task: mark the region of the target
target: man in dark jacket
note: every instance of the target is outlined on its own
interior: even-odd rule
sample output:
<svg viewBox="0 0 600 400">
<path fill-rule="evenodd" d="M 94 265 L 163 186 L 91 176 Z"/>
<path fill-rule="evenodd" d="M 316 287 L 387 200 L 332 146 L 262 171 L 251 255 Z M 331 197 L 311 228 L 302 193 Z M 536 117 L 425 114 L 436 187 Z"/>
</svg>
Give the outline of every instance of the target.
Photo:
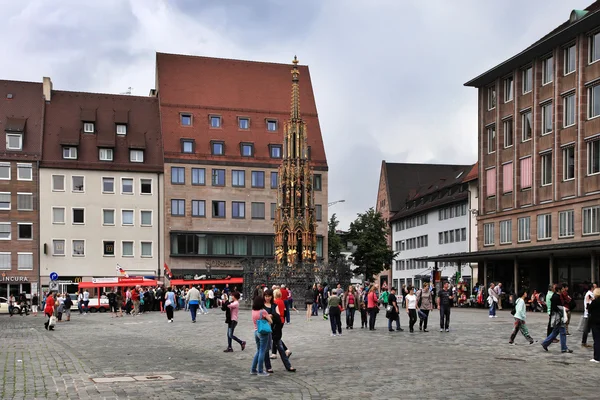
<svg viewBox="0 0 600 400">
<path fill-rule="evenodd" d="M 558 287 L 556 290 L 551 299 L 551 324 L 553 331 L 541 344 L 545 351 L 548 351 L 549 346 L 558 335 L 560 335 L 561 353 L 573 353 L 573 351 L 567 347 L 566 328 L 566 319 L 564 315 L 564 308 L 562 305 Z M 566 290 L 563 286 L 560 290 Z"/>
<path fill-rule="evenodd" d="M 395 321 L 396 327 L 396 331 L 404 331 L 400 326 L 400 320 L 399 307 L 397 303 L 396 288 L 392 287 L 390 292 L 388 296 L 388 307 L 392 307 L 390 311 L 386 313 L 388 317 L 388 330 L 391 332 L 395 331 L 392 327 L 392 322 Z"/>
</svg>

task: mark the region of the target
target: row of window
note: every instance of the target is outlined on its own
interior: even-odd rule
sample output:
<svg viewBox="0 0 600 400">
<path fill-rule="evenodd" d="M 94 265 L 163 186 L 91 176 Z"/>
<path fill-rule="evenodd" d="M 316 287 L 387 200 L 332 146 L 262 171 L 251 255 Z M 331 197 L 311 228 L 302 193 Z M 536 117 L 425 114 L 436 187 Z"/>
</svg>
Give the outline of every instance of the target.
<svg viewBox="0 0 600 400">
<path fill-rule="evenodd" d="M 600 206 L 582 208 L 582 234 L 587 235 L 600 234 Z M 558 238 L 573 238 L 575 234 L 575 217 L 574 210 L 566 210 L 558 213 Z M 542 214 L 537 216 L 537 240 L 547 240 L 552 238 L 552 214 Z M 527 242 L 531 241 L 531 217 L 523 217 L 517 219 L 517 242 Z M 500 233 L 500 244 L 508 244 L 512 243 L 512 220 L 499 221 Z M 484 226 L 484 245 L 495 245 L 495 223 L 486 223 Z"/>
<path fill-rule="evenodd" d="M 85 257 L 86 253 L 86 241 L 82 239 L 73 239 L 71 242 L 71 251 L 69 252 L 66 247 L 67 241 L 64 239 L 52 239 L 52 256 L 59 257 L 63 257 L 70 253 L 72 257 Z M 123 257 L 135 257 L 136 255 L 134 241 L 121 241 L 120 246 L 120 255 Z M 140 257 L 145 258 L 153 258 L 153 242 L 149 241 L 140 241 L 138 249 Z M 102 240 L 103 256 L 108 257 L 113 257 L 116 255 L 115 244 L 115 240 Z"/>
<path fill-rule="evenodd" d="M 274 256 L 274 236 L 258 235 L 225 235 L 193 233 L 171 233 L 171 256 L 227 256 Z M 323 257 L 323 237 L 317 237 L 317 257 Z"/>
<path fill-rule="evenodd" d="M 85 225 L 86 221 L 85 214 L 85 208 L 81 207 L 75 207 L 71 209 L 71 221 L 72 225 Z M 67 223 L 66 218 L 66 207 L 52 207 L 52 223 L 58 225 L 63 225 Z M 102 209 L 102 226 L 113 226 L 117 225 L 116 217 L 117 213 L 115 209 Z M 135 226 L 135 211 L 131 209 L 122 209 L 120 214 L 121 218 L 120 226 Z M 142 227 L 149 227 L 153 226 L 153 214 L 152 210 L 140 210 L 139 215 L 139 225 Z"/>
<path fill-rule="evenodd" d="M 438 234 L 439 240 L 439 244 L 445 244 L 457 242 L 462 242 L 467 240 L 466 228 L 460 228 L 462 229 L 457 229 L 440 232 Z"/>
<path fill-rule="evenodd" d="M 399 221 L 395 224 L 395 231 L 400 231 L 418 226 L 424 225 L 428 223 L 428 214 L 422 214 L 415 216 L 406 218 Z"/>
<path fill-rule="evenodd" d="M 428 245 L 428 235 L 421 236 L 404 240 L 395 242 L 395 251 L 401 251 L 410 250 L 418 248 L 427 247 Z"/>
<path fill-rule="evenodd" d="M 32 164 L 26 163 L 17 163 L 17 180 L 22 181 L 32 181 Z M 0 163 L 0 180 L 12 180 L 11 169 L 11 163 Z"/>
<path fill-rule="evenodd" d="M 75 146 L 63 146 L 62 151 L 62 158 L 66 160 L 78 160 L 78 148 Z M 129 149 L 129 161 L 133 163 L 144 163 L 144 150 L 134 149 Z M 99 161 L 114 161 L 114 148 L 99 148 Z"/>
<path fill-rule="evenodd" d="M 562 181 L 569 181 L 575 178 L 575 145 L 569 145 L 562 148 Z M 587 146 L 587 175 L 594 175 L 600 173 L 600 139 L 588 141 Z M 541 187 L 553 184 L 553 154 L 551 150 L 540 154 L 540 177 Z M 520 159 L 520 179 L 521 189 L 531 188 L 532 184 L 532 157 L 528 156 Z M 509 162 L 502 165 L 503 184 L 502 193 L 509 193 L 513 191 L 513 162 Z M 486 194 L 488 198 L 496 195 L 496 167 L 486 169 L 486 181 L 487 179 Z"/>
<path fill-rule="evenodd" d="M 231 217 L 235 219 L 246 219 L 246 202 L 242 201 L 231 201 Z M 210 214 L 214 218 L 226 218 L 226 201 L 218 200 L 212 200 Z M 171 199 L 171 216 L 183 217 L 186 216 L 186 200 L 182 199 Z M 205 200 L 191 200 L 191 217 L 206 217 L 207 212 Z M 251 219 L 265 219 L 265 203 L 261 202 L 251 202 Z M 322 205 L 315 205 L 315 216 L 317 221 L 322 221 Z M 276 215 L 276 203 L 270 203 L 271 220 L 274 220 Z"/>
<path fill-rule="evenodd" d="M 33 270 L 33 253 L 29 252 L 17 252 L 17 270 Z M 0 270 L 12 270 L 12 262 L 11 260 L 12 256 L 11 252 L 0 252 Z"/>
<path fill-rule="evenodd" d="M 458 204 L 443 208 L 438 210 L 439 216 L 439 221 L 467 215 L 467 204 Z"/>
<path fill-rule="evenodd" d="M 404 260 L 396 260 L 395 263 L 395 269 L 396 271 L 405 270 L 424 269 L 428 268 L 428 263 L 425 261 L 420 261 L 413 259 L 408 259 Z"/>
<path fill-rule="evenodd" d="M 33 240 L 33 223 L 17 223 L 17 240 Z M 12 226 L 11 222 L 0 222 L 0 240 L 12 240 Z"/>
<path fill-rule="evenodd" d="M 224 123 L 222 116 L 218 115 L 211 114 L 209 117 L 209 124 L 210 128 L 222 128 Z M 185 113 L 180 113 L 180 124 L 183 126 L 193 126 L 194 118 L 192 113 L 183 112 Z M 265 121 L 265 127 L 267 131 L 272 132 L 276 132 L 278 128 L 278 124 L 277 119 L 271 118 L 266 118 Z M 238 128 L 242 130 L 246 130 L 250 129 L 250 123 L 251 121 L 249 117 L 237 117 L 237 124 Z"/>
<path fill-rule="evenodd" d="M 575 72 L 576 68 L 577 54 L 575 43 L 572 43 L 563 48 L 563 75 L 565 76 Z M 600 59 L 600 32 L 590 36 L 588 52 L 588 64 L 594 63 Z M 554 78 L 554 58 L 552 55 L 542 59 L 542 86 L 552 82 Z M 529 66 L 521 69 L 522 81 L 522 93 L 525 94 L 531 92 L 533 85 L 533 67 Z M 509 76 L 503 80 L 504 98 L 505 103 L 512 101 L 514 97 L 514 76 Z M 489 86 L 488 90 L 487 107 L 489 111 L 496 107 L 496 91 L 495 86 Z"/>
<path fill-rule="evenodd" d="M 75 193 L 85 193 L 85 176 L 71 176 L 71 191 Z M 120 178 L 120 193 L 123 194 L 131 195 L 135 194 L 134 185 L 134 178 Z M 52 191 L 57 192 L 66 191 L 66 186 L 65 175 L 52 175 Z M 115 177 L 102 177 L 102 181 L 101 192 L 105 194 L 115 194 Z M 139 181 L 139 190 L 140 194 L 152 194 L 152 179 L 141 178 Z"/>
<path fill-rule="evenodd" d="M 255 152 L 254 143 L 248 142 L 241 142 L 239 145 L 240 155 L 243 157 L 255 157 Z M 183 138 L 185 139 L 181 139 L 181 153 L 194 154 L 196 151 L 196 144 L 194 139 Z M 214 140 L 210 142 L 212 155 L 225 155 L 225 142 Z M 283 147 L 279 144 L 270 144 L 268 145 L 270 157 L 278 159 L 282 158 L 283 154 Z"/>
<path fill-rule="evenodd" d="M 25 193 L 17 192 L 17 210 L 22 211 L 33 211 L 34 204 L 33 199 L 33 193 Z M 12 210 L 12 200 L 10 192 L 0 192 L 0 210 Z"/>
</svg>

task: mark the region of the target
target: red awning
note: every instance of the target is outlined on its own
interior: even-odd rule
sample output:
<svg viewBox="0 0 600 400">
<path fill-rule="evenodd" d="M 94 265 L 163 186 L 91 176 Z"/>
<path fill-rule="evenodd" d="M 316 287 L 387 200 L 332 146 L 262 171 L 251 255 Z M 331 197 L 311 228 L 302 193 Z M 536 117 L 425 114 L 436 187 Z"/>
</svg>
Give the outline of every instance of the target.
<svg viewBox="0 0 600 400">
<path fill-rule="evenodd" d="M 243 278 L 231 278 L 229 279 L 221 279 L 191 280 L 176 279 L 170 280 L 170 286 L 175 286 L 204 285 L 212 285 L 235 284 L 243 284 Z"/>
<path fill-rule="evenodd" d="M 139 285 L 142 286 L 157 286 L 158 282 L 152 279 L 134 278 L 99 278 L 94 280 L 91 282 L 82 282 L 78 283 L 79 288 L 90 288 L 113 287 L 124 287 L 135 286 Z"/>
</svg>

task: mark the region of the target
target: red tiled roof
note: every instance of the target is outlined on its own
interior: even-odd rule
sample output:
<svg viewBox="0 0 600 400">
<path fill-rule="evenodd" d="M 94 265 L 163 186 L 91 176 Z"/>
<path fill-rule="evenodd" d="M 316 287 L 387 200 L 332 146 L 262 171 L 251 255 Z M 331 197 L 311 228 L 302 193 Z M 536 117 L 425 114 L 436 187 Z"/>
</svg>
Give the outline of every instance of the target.
<svg viewBox="0 0 600 400">
<path fill-rule="evenodd" d="M 152 172 L 163 172 L 162 138 L 161 134 L 158 101 L 155 97 L 145 97 L 61 91 L 52 91 L 51 101 L 46 104 L 45 125 L 42 165 L 44 167 Z M 78 145 L 78 160 L 63 160 L 62 155 L 62 145 Z M 129 148 L 144 148 L 144 163 L 129 162 Z M 113 161 L 99 161 L 99 150 L 102 147 L 113 147 Z M 122 122 L 127 118 L 127 131 L 125 136 L 116 136 L 116 122 Z M 83 133 L 83 121 L 95 120 L 95 134 Z"/>
<path fill-rule="evenodd" d="M 472 167 L 468 174 L 467 174 L 463 180 L 464 183 L 469 182 L 478 179 L 478 162 L 476 162 Z"/>
<path fill-rule="evenodd" d="M 157 53 L 156 69 L 165 155 L 165 159 L 221 161 L 258 162 L 278 166 L 281 160 L 270 159 L 268 144 L 281 144 L 283 139 L 283 123 L 289 119 L 291 103 L 291 65 Z M 327 164 L 308 67 L 300 65 L 300 94 L 301 114 L 307 125 L 307 139 L 315 167 L 325 168 Z M 210 140 L 223 140 L 226 145 L 226 156 L 211 157 Z M 241 157 L 239 147 L 241 142 L 254 143 L 255 156 L 251 159 Z M 195 154 L 181 154 L 181 138 L 195 139 Z M 191 127 L 180 126 L 180 116 L 182 112 L 193 114 L 193 123 Z M 222 127 L 217 129 L 210 128 L 209 116 L 215 114 L 222 116 Z M 241 131 L 238 127 L 238 117 L 250 117 L 250 129 Z M 278 120 L 278 131 L 268 132 L 266 127 L 266 118 Z"/>
<path fill-rule="evenodd" d="M 12 81 L 0 80 L 0 132 L 4 133 L 8 129 L 13 129 L 20 130 L 24 121 L 23 142 L 23 151 L 6 151 L 6 140 L 0 140 L 0 158 L 4 159 L 27 160 L 39 160 L 41 156 L 42 147 L 42 124 L 44 104 L 42 83 Z"/>
</svg>

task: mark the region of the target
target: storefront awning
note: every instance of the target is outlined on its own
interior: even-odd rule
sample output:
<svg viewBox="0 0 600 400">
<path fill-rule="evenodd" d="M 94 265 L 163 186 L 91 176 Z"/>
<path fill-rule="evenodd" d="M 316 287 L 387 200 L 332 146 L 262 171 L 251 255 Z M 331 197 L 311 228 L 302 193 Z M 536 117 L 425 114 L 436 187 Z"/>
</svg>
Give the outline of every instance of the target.
<svg viewBox="0 0 600 400">
<path fill-rule="evenodd" d="M 587 254 L 591 251 L 596 251 L 600 250 L 600 240 L 590 240 L 592 241 L 575 242 L 518 247 L 512 247 L 503 249 L 485 250 L 470 252 L 457 253 L 418 258 L 415 260 L 433 262 L 437 261 L 444 262 L 476 262 L 490 260 L 505 260 L 519 258 L 523 259 L 530 258 L 536 258 L 553 256 L 560 257 L 575 255 Z"/>
<path fill-rule="evenodd" d="M 196 280 L 192 280 L 176 279 L 170 280 L 170 286 L 178 286 L 201 285 L 212 285 L 235 284 L 243 284 L 243 278 L 232 278 L 228 279 L 214 279 Z"/>
</svg>

